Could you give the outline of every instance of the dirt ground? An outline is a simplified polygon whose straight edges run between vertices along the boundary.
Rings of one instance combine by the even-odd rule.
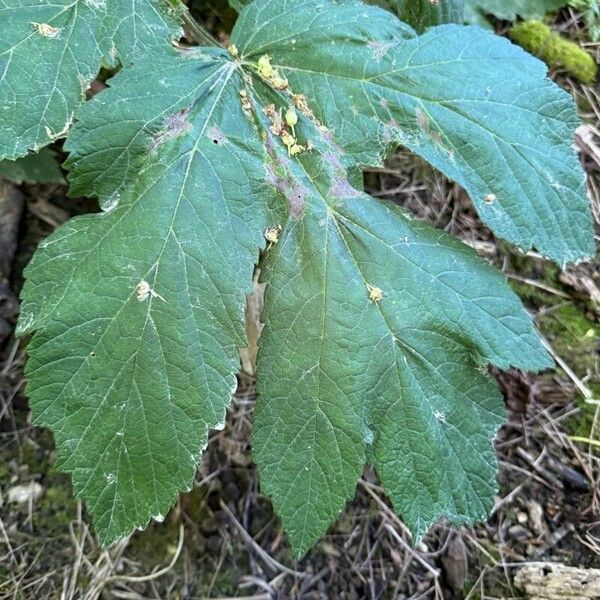
[[[355,497],[326,536],[302,561],[296,562],[267,497],[263,496],[250,455],[251,416],[255,396],[253,376],[242,373],[224,431],[213,432],[192,492],[183,495],[162,524],[155,523],[105,551],[97,544],[83,505],[72,497],[69,478],[54,469],[55,450],[50,432],[31,426],[23,376],[26,341],[17,341],[13,334],[23,270],[38,242],[71,216],[98,209],[95,201],[67,199],[65,185],[10,185],[0,180],[0,199],[7,196],[24,209],[0,212],[0,598],[31,599],[188,599],[245,597],[255,599],[475,599],[532,597],[524,592],[524,576],[539,564],[542,577],[552,571],[546,562],[585,569],[579,590],[583,595],[600,564],[600,401],[600,278],[597,261],[570,267],[563,273],[533,252],[524,254],[496,240],[480,222],[463,190],[408,153],[399,150],[383,169],[365,172],[366,189],[376,196],[390,198],[436,226],[459,237],[502,271],[530,309],[558,364],[557,371],[534,375],[518,372],[494,372],[504,392],[510,415],[496,442],[501,465],[499,502],[487,523],[474,528],[457,530],[441,522],[414,548],[404,524],[393,514],[372,470],[366,468]],[[554,79],[574,94],[584,122],[575,140],[588,175],[588,186],[596,220],[600,221],[600,88],[580,86],[559,72]],[[560,29],[583,44],[600,62],[600,45],[585,41],[584,27],[571,8],[555,17]],[[207,16],[208,23],[216,29],[227,21]],[[13,260],[7,261],[13,241],[17,245]]]

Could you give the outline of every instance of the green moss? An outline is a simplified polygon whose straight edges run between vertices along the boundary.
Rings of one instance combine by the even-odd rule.
[[[542,313],[538,321],[540,328],[558,354],[580,378],[586,378],[586,383],[594,393],[595,398],[600,398],[600,356],[598,352],[600,345],[600,326],[595,322],[587,317],[581,309],[574,305],[568,304],[558,306]],[[581,397],[578,403],[580,410],[579,414],[566,423],[570,433],[577,436],[589,437],[596,418],[596,405],[588,403]]]
[[[544,265],[543,271],[539,269],[534,260],[524,255],[511,254],[508,249],[510,264],[509,271],[524,278],[528,278],[555,290],[564,291],[564,285],[559,281],[560,270],[557,266],[550,264]],[[533,285],[517,279],[508,278],[508,283],[513,290],[529,308],[535,309],[551,307],[564,302],[564,298],[556,294],[545,290],[537,285]]]
[[[510,38],[525,49],[543,60],[552,68],[562,67],[572,76],[582,82],[589,84],[593,83],[596,77],[598,67],[591,55],[584,50],[577,44],[570,41],[555,33],[546,25],[537,21],[525,21],[514,26],[509,33]]]
[[[551,340],[555,349],[568,362],[570,361],[581,369],[594,368],[597,362],[597,358],[594,354],[595,348],[600,339],[600,327],[586,316],[578,307],[572,304],[564,304],[541,315],[539,320],[540,326]]]
[[[538,287],[527,284],[518,280],[511,279],[507,281],[513,290],[527,306],[534,308],[553,306],[562,299],[557,296],[543,290]]]
[[[10,475],[10,470],[7,465],[3,464],[0,464],[0,483],[4,483],[8,482]]]
[[[50,477],[46,477],[43,482],[44,493],[37,503],[33,518],[34,529],[46,536],[56,535],[63,536],[68,533],[68,524],[77,519],[77,502],[73,496],[69,478],[64,475],[57,475]]]
[[[597,440],[600,438],[600,423],[597,418],[598,406],[584,401],[581,401],[578,405],[580,409],[579,414],[570,419],[567,424],[570,434],[586,438],[592,437]],[[600,386],[592,386],[592,390],[595,398],[600,398]],[[597,448],[591,447],[592,451],[597,452]]]

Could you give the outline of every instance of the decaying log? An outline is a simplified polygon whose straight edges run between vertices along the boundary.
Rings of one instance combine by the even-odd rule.
[[[529,600],[587,600],[600,598],[600,569],[583,569],[571,567],[556,563],[533,563],[527,564],[520,568],[515,577],[514,584],[525,592],[525,597]]]

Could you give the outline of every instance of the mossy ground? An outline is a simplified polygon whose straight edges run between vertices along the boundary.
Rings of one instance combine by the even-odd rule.
[[[598,423],[598,405],[593,400],[600,401],[600,325],[597,312],[599,308],[586,299],[566,299],[559,295],[520,281],[511,280],[510,284],[527,306],[536,311],[538,327],[558,355],[593,394],[593,398],[587,400],[579,390],[575,390],[574,399],[579,410],[578,414],[567,421],[566,426],[571,435],[600,440],[600,423]],[[550,264],[545,264],[542,271],[533,274],[535,281],[566,295],[569,290],[560,283],[558,267]],[[513,259],[513,268],[527,276],[531,274],[532,269],[538,269],[532,260],[518,257]]]

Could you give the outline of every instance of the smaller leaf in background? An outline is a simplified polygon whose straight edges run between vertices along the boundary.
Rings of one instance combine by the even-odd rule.
[[[534,19],[543,17],[547,13],[557,10],[567,4],[566,0],[465,0],[464,18],[467,23],[471,24],[475,24],[489,28],[491,25],[486,15],[492,15],[498,19],[514,21],[519,17],[526,19]]]
[[[462,23],[464,18],[464,0],[441,0],[435,3],[428,0],[393,0],[392,7],[401,20],[411,25],[417,32],[422,32],[429,27],[447,23]]]
[[[35,154],[30,154],[14,161],[5,160],[0,162],[0,176],[19,184],[24,182],[29,183],[64,183],[64,178],[58,160],[54,152],[48,148],[44,148]]]
[[[562,68],[569,74],[583,83],[590,84],[595,80],[597,73],[597,66],[592,56],[577,44],[566,39],[554,32],[546,25],[538,21],[528,21],[520,23],[513,27],[509,33],[510,38],[526,50],[542,59],[551,69]]]
[[[85,100],[85,92],[103,65],[114,67],[131,62],[133,57],[155,53],[160,54],[167,51],[172,41],[181,35],[179,2],[147,0],[104,0],[80,2],[69,0],[1,0],[0,5],[0,21],[2,28],[0,39],[0,117],[0,159],[14,160],[65,136],[73,121],[75,111]]]
[[[600,41],[600,2],[597,0],[570,0],[569,5],[578,11],[583,11],[583,18],[587,28],[587,32],[591,40],[596,41]]]
[[[242,11],[244,7],[248,5],[251,1],[252,0],[229,0],[229,4],[232,8],[238,12],[238,13]]]

